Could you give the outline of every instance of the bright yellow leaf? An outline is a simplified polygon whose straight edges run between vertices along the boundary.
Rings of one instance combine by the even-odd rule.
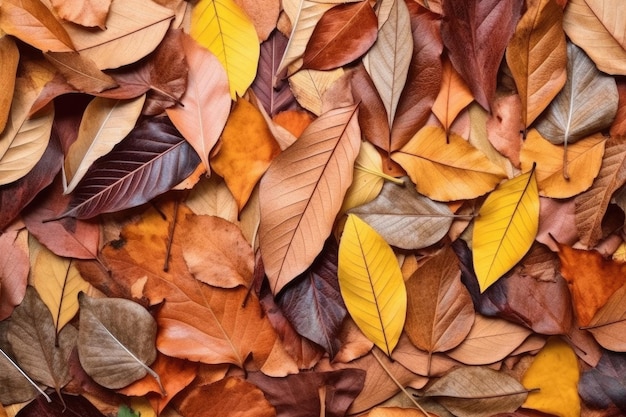
[[[190,35],[200,44],[216,55],[226,70],[228,75],[231,97],[236,100],[237,95],[242,96],[255,79],[260,52],[259,40],[254,26],[243,10],[232,0],[200,0],[193,8],[191,19],[191,28]]]
[[[551,337],[545,346],[537,355],[533,362],[522,378],[522,383],[528,390],[540,389],[529,393],[523,407],[562,417],[579,417],[581,410],[580,400],[577,389],[579,378],[579,370],[576,355],[570,346],[558,337]]]
[[[483,204],[475,221],[472,240],[473,250],[473,262],[481,292],[485,290],[518,263],[530,248],[536,236],[538,230],[539,210],[539,199],[538,188],[535,174],[533,170],[505,182],[498,188],[490,194]]]
[[[389,356],[397,344],[405,322],[407,303],[407,294],[401,271],[393,250],[373,228],[352,213],[347,219],[339,247],[338,276],[341,293],[349,313],[363,333],[377,346]]]

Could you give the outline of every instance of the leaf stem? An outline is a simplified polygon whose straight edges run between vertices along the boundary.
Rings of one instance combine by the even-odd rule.
[[[48,403],[52,402],[51,398],[25,373],[5,352],[1,349],[0,348],[0,352],[18,371],[37,391],[45,397]]]
[[[168,232],[168,240],[167,244],[165,257],[163,269],[164,272],[168,272],[169,268],[169,262],[172,244],[173,242],[173,236],[175,228],[178,215],[179,201],[175,199],[174,206],[174,212],[172,221],[170,224]]]
[[[359,163],[355,163],[355,169],[357,169],[363,172],[378,176],[384,179],[399,185],[405,185],[404,181],[402,179],[393,177],[384,173],[384,172],[372,170]]]

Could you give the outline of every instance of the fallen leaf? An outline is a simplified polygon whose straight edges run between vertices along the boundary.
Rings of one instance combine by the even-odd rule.
[[[553,336],[549,339],[547,344],[537,355],[531,365],[522,377],[522,383],[528,390],[536,390],[529,393],[523,407],[533,409],[561,417],[575,417],[580,416],[580,400],[577,389],[579,378],[579,370],[575,354],[569,345],[557,337]]]
[[[451,371],[426,389],[424,393],[426,397],[437,397],[437,401],[453,414],[471,417],[488,417],[498,413],[513,412],[525,401],[528,394],[526,390],[516,379],[503,373],[484,367],[461,367]]]
[[[228,79],[226,73],[220,64],[216,56],[202,47],[188,35],[182,35],[182,46],[189,68],[187,88],[178,105],[167,110],[167,114],[176,127],[193,147],[210,174],[209,155],[219,138],[228,118],[231,104],[228,93]]]
[[[52,394],[50,403],[40,396],[39,396],[25,406],[17,415],[17,417],[39,417],[43,416],[50,417],[65,417],[70,413],[84,417],[105,417],[89,400],[82,396],[62,394],[61,397]]]
[[[309,267],[322,248],[325,240],[330,234],[334,220],[341,207],[346,192],[352,180],[352,171],[360,143],[360,133],[357,122],[358,107],[354,105],[328,111],[314,121],[294,144],[275,158],[260,182],[261,220],[259,231],[259,241],[263,261],[272,291],[275,295],[290,281]]]
[[[4,320],[10,316],[15,306],[20,304],[25,294],[29,271],[28,241],[27,233],[17,231],[8,231],[0,234],[0,320]]]
[[[143,377],[148,373],[158,379],[158,375],[147,367],[156,359],[155,343],[157,328],[157,323],[147,310],[140,305],[130,300],[118,298],[92,298],[83,293],[79,295],[80,313],[80,322],[78,336],[78,352],[81,364],[85,371],[99,384],[112,389],[121,388]],[[133,317],[130,322],[126,317]]]
[[[365,415],[367,417],[423,417],[424,415],[421,410],[407,408],[393,407],[386,407],[379,407],[375,408]],[[434,414],[430,413],[427,417],[435,416]]]
[[[558,242],[558,253],[561,264],[561,273],[567,282],[572,296],[572,300],[578,323],[583,326],[587,326],[600,308],[605,305],[611,295],[626,283],[626,264],[608,259],[603,258],[601,254],[593,250],[576,249]]]
[[[244,207],[257,183],[266,171],[272,161],[281,151],[260,112],[247,100],[239,98],[229,116],[221,136],[220,145],[215,154],[211,156],[211,166],[215,172],[223,178],[237,202],[240,211]]]
[[[624,30],[623,19],[623,11],[618,7],[620,3],[615,0],[604,1],[590,0],[568,0],[563,21],[563,28],[568,36],[577,45],[583,48],[588,55],[593,59],[595,64],[601,71],[611,74],[626,74],[626,66],[623,62],[626,57],[626,46],[621,34]]]
[[[238,5],[232,0],[200,0],[193,8],[191,19],[191,37],[217,57],[225,69],[229,80],[231,99],[236,100],[238,96],[242,96],[252,83],[256,75],[260,51],[259,40],[254,26],[248,17]]]
[[[531,170],[503,183],[489,195],[481,207],[475,220],[472,238],[473,256],[473,263],[480,287],[481,293],[518,263],[530,248],[537,234],[539,219],[539,197],[536,178],[533,168]]]
[[[436,377],[441,376],[454,368],[459,366],[460,363],[450,358],[445,354],[428,352],[417,348],[410,340],[405,331],[392,355],[392,359],[400,364],[415,374],[428,377]],[[409,320],[409,315],[406,319]]]
[[[17,70],[20,54],[13,38],[7,35],[0,36],[0,91],[4,92],[0,97],[0,134],[5,128],[8,120],[16,79]]]
[[[63,19],[87,27],[98,27],[103,30],[106,30],[106,22],[110,6],[112,0],[99,1],[89,0],[72,0],[68,1],[52,0],[51,2],[55,12]]]
[[[436,202],[420,194],[411,185],[403,186],[387,181],[383,186],[379,195],[372,201],[352,209],[350,213],[356,214],[378,232],[390,245],[405,249],[420,249],[433,245],[442,239],[448,231],[453,220],[454,215],[445,204]]]
[[[15,362],[6,352],[10,352],[10,346],[6,340],[6,333],[8,329],[8,321],[0,322],[0,353],[0,384],[0,403],[7,405],[29,401],[38,396],[42,391],[19,367]]]
[[[475,198],[492,190],[505,175],[501,168],[489,161],[485,155],[471,145],[461,137],[453,133],[448,136],[449,144],[446,140],[446,133],[443,129],[433,126],[426,126],[419,131],[402,149],[392,154],[392,159],[400,164],[408,173],[414,183],[418,192],[436,201],[446,201]]]
[[[251,20],[255,27],[260,42],[264,42],[270,37],[272,32],[275,30],[281,9],[281,2],[278,0],[264,0],[260,1],[256,0],[234,0],[242,9]]]
[[[496,86],[496,75],[507,45],[515,30],[524,2],[519,0],[497,1],[499,0],[481,1],[472,1],[463,2],[443,2],[443,14],[447,17],[442,21],[441,31],[444,44],[448,51],[448,55],[454,67],[458,71],[470,88],[477,102],[486,110],[490,110],[491,103],[494,97]]]
[[[591,332],[596,340],[606,349],[616,352],[626,352],[626,340],[624,337],[624,329],[626,329],[626,309],[624,308],[626,299],[626,285],[623,285],[610,296],[605,305],[596,312],[589,324],[585,329]]]
[[[567,52],[565,36],[562,26],[563,18],[562,8],[557,5],[555,1],[549,0],[534,0],[527,5],[527,9],[522,16],[506,50],[506,60],[515,81],[521,100],[522,124],[526,127],[530,126],[555,97],[565,84],[567,76],[566,70],[567,60]],[[549,48],[543,47],[550,44]]]
[[[522,110],[520,96],[516,94],[510,94],[508,95],[497,95],[492,104],[492,113],[486,120],[485,127],[489,143],[502,155],[509,159],[512,164],[516,167],[520,167],[520,153],[524,142],[520,133],[524,129],[520,122],[519,115]],[[474,108],[470,106],[470,117]],[[475,138],[470,137],[470,143]]]
[[[474,312],[469,293],[460,280],[460,271],[455,254],[451,249],[447,248],[421,265],[406,283],[408,303],[405,330],[412,343],[421,350],[428,352],[430,357],[434,352],[442,352],[450,350],[456,347],[467,337],[474,322]]]
[[[349,215],[340,241],[339,252],[338,274],[340,290],[348,311],[357,325],[369,339],[390,357],[398,341],[405,323],[407,303],[407,293],[400,269],[392,249],[374,229],[355,215]]]
[[[71,86],[79,91],[92,94],[96,94],[108,89],[113,88],[117,86],[115,79],[101,71],[91,59],[83,56],[76,52],[45,52],[44,56],[59,72]]]
[[[92,165],[74,190],[70,204],[61,217],[70,216],[80,218],[90,218],[102,213],[110,212],[140,205],[167,191],[191,174],[200,161],[198,156],[165,117],[147,119],[133,130],[126,139],[117,145],[112,151]],[[128,187],[134,188],[134,193],[128,193]]]
[[[626,82],[617,79],[617,87],[619,99],[617,112],[615,117],[610,128],[610,132],[609,132],[612,137],[626,134]]]
[[[322,71],[307,69],[300,70],[289,77],[289,81],[293,94],[300,105],[307,110],[318,116],[324,113],[322,106],[322,99],[324,94],[334,82],[338,80],[345,73],[341,67],[330,71]],[[310,0],[302,0],[307,3]]]
[[[447,57],[444,56],[442,66],[442,80],[440,90],[432,106],[432,111],[444,127],[447,136],[454,121],[462,110],[470,104],[474,99],[474,97],[470,89]]]
[[[547,246],[554,252],[558,252],[558,247],[554,240],[569,245],[574,245],[578,240],[578,234],[575,226],[575,202],[573,199],[561,200],[552,199],[544,197],[540,197],[540,208],[539,229],[537,235],[536,240]]]
[[[626,363],[622,354],[605,351],[596,367],[582,372],[578,386],[578,392],[583,401],[594,408],[603,409],[608,409],[613,403],[622,413],[626,412]]]

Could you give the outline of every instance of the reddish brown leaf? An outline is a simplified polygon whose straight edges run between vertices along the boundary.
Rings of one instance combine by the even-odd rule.
[[[109,10],[110,5],[112,0],[52,0],[51,2],[57,14],[63,19],[87,27],[98,27],[102,30],[106,30],[106,20]]]
[[[83,417],[104,417],[104,415],[91,403],[85,398],[80,396],[64,395],[60,398],[55,394],[51,396],[53,402],[47,402],[43,396],[39,396],[33,401],[24,407],[17,415],[19,417],[63,417],[71,414]]]
[[[375,13],[367,0],[361,2],[341,4],[325,12],[317,24],[307,44],[303,57],[303,68],[322,70],[330,70],[347,64],[355,60],[366,52],[376,40],[378,31],[378,23]]]
[[[117,87],[117,84],[113,78],[99,70],[93,61],[86,57],[82,56],[76,52],[50,52],[43,54],[46,58],[64,77],[70,85],[79,91],[92,94],[96,94],[108,89]]]
[[[626,80],[621,79],[617,81],[617,88],[619,97],[617,113],[610,128],[610,134],[613,136],[622,135],[626,134]]]
[[[520,168],[520,154],[522,146],[522,136],[520,132],[523,128],[520,118],[521,106],[520,97],[516,94],[496,96],[492,108],[492,113],[486,123],[486,127],[489,141],[497,151],[509,159],[514,166]]]
[[[443,2],[444,19],[442,25],[442,35],[444,44],[448,50],[450,59],[453,65],[469,86],[477,102],[487,110],[490,110],[496,87],[496,76],[507,45],[515,30],[524,2],[520,0],[478,0],[458,1],[448,0]]]
[[[28,245],[27,234],[16,231],[10,231],[0,234],[0,320],[3,320],[10,316],[14,307],[21,303],[26,291],[29,267]]]

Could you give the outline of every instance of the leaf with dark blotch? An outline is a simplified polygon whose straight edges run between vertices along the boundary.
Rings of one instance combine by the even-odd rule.
[[[278,300],[278,304],[287,318],[300,334],[315,342],[326,349],[332,359],[340,348],[339,335],[344,318],[347,312],[339,290],[337,274],[337,259],[338,245],[332,236],[326,243],[321,253],[306,272],[296,279],[293,285],[286,287]]]
[[[460,1],[448,0],[443,2],[443,12],[446,17],[443,21],[441,30],[444,44],[448,50],[450,59],[455,69],[459,72],[470,88],[477,102],[488,111],[495,94],[497,74],[507,45],[515,30],[516,25],[520,17],[524,0],[476,0]]]
[[[622,413],[626,413],[626,355],[605,351],[602,356],[596,367],[588,370],[582,373],[578,386],[578,392],[585,403],[594,408],[606,409],[613,405],[620,409]]]
[[[376,16],[368,1],[340,4],[325,12],[317,24],[307,44],[303,57],[303,68],[322,70],[328,70],[340,67],[355,60],[367,52],[376,40],[378,31],[378,24]]]
[[[345,369],[340,371],[322,372],[311,372],[292,375],[282,378],[272,378],[257,372],[248,374],[248,380],[259,387],[264,393],[266,397],[275,408],[278,417],[320,415],[321,401],[324,401],[325,417],[343,417],[356,396],[360,393],[363,387],[366,372],[359,369]]]
[[[130,300],[119,298],[92,298],[80,292],[79,296],[80,312],[80,322],[78,340],[78,353],[82,367],[96,382],[108,388],[115,389],[124,387],[150,373],[158,380],[158,376],[148,367],[156,358],[156,349],[155,345],[157,326],[156,321],[144,307]]]
[[[53,388],[59,393],[61,388],[70,381],[68,359],[71,351],[76,344],[77,332],[75,328],[69,325],[64,327],[60,332],[57,340],[57,335],[52,315],[33,287],[28,287],[23,301],[13,312],[9,326],[7,337],[15,357],[22,368],[29,376],[38,382]]]
[[[32,402],[19,411],[16,417],[65,417],[70,416],[93,417],[104,417],[104,415],[90,402],[83,396],[69,395],[62,395],[62,399],[54,395],[51,396],[52,402],[47,402],[41,395]]]
[[[259,100],[269,115],[273,116],[282,111],[296,108],[297,104],[296,100],[292,93],[287,80],[287,69],[285,68],[280,74],[276,74],[276,71],[287,46],[288,40],[279,30],[275,30],[267,40],[261,44],[260,55],[258,66],[257,75],[251,87]]]
[[[431,109],[439,93],[443,71],[441,57],[443,46],[440,30],[442,18],[413,2],[407,2],[410,16],[413,39],[413,53],[407,76],[407,80],[400,97],[391,130],[391,140],[395,149],[401,148],[426,122],[431,113]]]
[[[443,238],[448,231],[453,220],[454,215],[446,204],[436,202],[423,195],[419,194],[411,184],[407,177],[404,182],[410,185],[402,186],[389,182],[384,183],[381,193],[373,201],[350,210],[350,213],[356,214],[376,230],[390,245],[405,249],[420,249],[434,244]]]
[[[113,212],[140,205],[169,190],[192,173],[199,163],[200,159],[188,142],[183,139],[165,116],[147,120],[137,127],[108,154],[95,162],[75,189],[68,210],[61,217],[70,216],[80,218],[90,218],[102,213]]]

